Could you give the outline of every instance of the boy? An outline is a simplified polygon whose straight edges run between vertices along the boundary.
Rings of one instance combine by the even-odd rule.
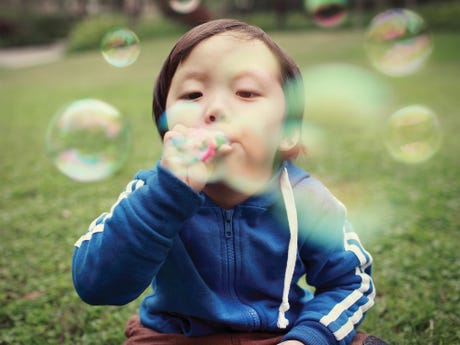
[[[155,85],[153,107],[156,124],[164,144],[162,157],[153,169],[140,171],[108,213],[104,213],[91,224],[88,232],[77,241],[73,259],[73,276],[75,288],[83,300],[91,304],[125,304],[135,299],[151,284],[154,291],[142,301],[139,316],[129,320],[126,332],[128,345],[143,344],[209,345],[252,344],[267,345],[362,344],[377,340],[354,331],[374,302],[375,290],[370,275],[372,258],[363,248],[347,221],[344,207],[321,183],[290,162],[300,152],[299,134],[303,110],[303,94],[300,71],[295,63],[271,38],[258,28],[235,20],[223,19],[206,23],[192,29],[177,42],[163,65]],[[195,110],[173,116],[171,110],[178,105],[195,105]],[[316,290],[314,294],[297,284],[303,275]],[[197,152],[203,145],[213,153],[196,158]],[[224,137],[222,144],[217,144],[217,137]],[[167,127],[162,117],[166,113]]]

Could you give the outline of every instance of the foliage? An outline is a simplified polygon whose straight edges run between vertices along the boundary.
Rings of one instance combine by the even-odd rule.
[[[93,50],[99,48],[103,36],[112,29],[119,28],[129,28],[135,32],[141,40],[176,35],[182,33],[187,29],[184,26],[162,17],[152,18],[143,18],[138,21],[131,24],[128,18],[124,16],[116,14],[105,14],[84,19],[75,26],[69,35],[68,46],[68,52],[74,52],[88,50]]]
[[[138,35],[141,40],[148,39],[152,39],[164,37],[168,37],[177,36],[183,34],[188,28],[182,24],[179,23],[165,17],[157,17],[153,18],[141,18],[134,26],[135,31]]]
[[[67,35],[76,21],[76,18],[66,14],[47,14],[43,15],[32,13],[23,13],[7,11],[0,11],[0,47],[22,46],[26,45],[45,44],[52,42],[58,39],[65,39]]]
[[[105,33],[114,27],[127,26],[134,30],[143,39],[177,35],[186,29],[179,23],[170,18],[162,17],[141,17],[135,20],[120,12],[112,12],[81,18],[64,13],[44,14],[29,11],[25,13],[4,10],[0,10],[0,47],[5,47],[44,44],[51,43],[58,39],[68,39],[68,51],[72,52],[95,49],[99,48],[100,40]],[[313,22],[312,17],[298,3],[286,13],[284,20],[280,17],[262,1],[258,1],[253,11],[237,11],[227,8],[224,16],[238,17],[261,27],[267,31],[284,30],[313,30],[317,28]],[[460,3],[456,1],[444,1],[440,3],[425,3],[413,8],[417,12],[425,19],[432,30],[455,31],[460,29]],[[358,13],[350,7],[348,18],[339,29],[366,25],[377,13],[377,7],[369,7],[362,13]],[[208,6],[217,13],[223,12],[222,3],[218,6],[211,1]],[[331,27],[329,31],[335,31]]]
[[[75,25],[69,35],[67,49],[70,52],[74,52],[92,49],[94,49],[100,46],[102,38],[107,32],[120,27],[126,27],[128,23],[127,19],[123,16],[119,14],[100,14],[102,15],[92,16],[86,18]]]
[[[136,22],[129,24],[128,18],[118,15],[104,15],[85,19],[75,25],[69,36],[68,51],[73,52],[97,49],[104,34],[111,29],[118,27],[129,27],[138,35],[141,40],[175,36],[182,34],[189,28],[166,17],[141,18]],[[263,28],[268,31],[273,31],[278,29],[276,19],[272,13],[265,12],[239,16],[241,19]],[[305,14],[299,13],[289,15],[289,25],[286,29],[293,30],[303,30],[306,28],[312,28],[313,24],[306,18]]]
[[[460,16],[460,2],[456,1],[446,1],[444,2],[435,3],[426,5],[418,7],[416,10],[422,17],[426,19],[430,28],[434,30],[441,31],[458,31],[460,27],[460,23],[458,19]]]
[[[136,312],[140,299],[119,307],[85,305],[74,292],[71,277],[71,260],[74,243],[85,231],[92,220],[111,206],[137,170],[152,166],[160,154],[161,146],[151,118],[151,94],[154,78],[176,37],[165,37],[143,42],[141,55],[136,63],[126,68],[115,68],[107,64],[97,51],[74,55],[52,64],[13,70],[0,69],[0,125],[2,129],[0,169],[2,184],[0,200],[0,345],[101,345],[122,344],[125,321]],[[407,165],[394,161],[386,152],[381,140],[381,125],[373,117],[358,123],[345,119],[341,121],[313,120],[307,112],[306,121],[318,127],[324,142],[319,153],[312,147],[310,153],[298,163],[318,177],[347,205],[350,219],[374,258],[374,276],[378,293],[376,306],[369,311],[361,329],[383,338],[391,345],[451,345],[460,343],[460,318],[458,312],[460,289],[460,262],[458,251],[460,240],[458,209],[460,205],[459,165],[458,154],[460,150],[458,110],[460,106],[458,94],[460,43],[457,34],[436,33],[434,52],[425,68],[413,75],[402,78],[381,77],[395,96],[388,103],[388,114],[406,104],[425,103],[439,115],[444,135],[443,146],[433,158],[423,164]],[[77,183],[58,173],[47,158],[44,142],[47,127],[56,111],[73,100],[86,97],[98,98],[114,105],[126,116],[134,139],[127,162],[115,175],[98,183]],[[362,48],[363,36],[361,32],[327,32],[291,32],[273,33],[273,37],[306,69],[320,63],[340,61],[371,69]]]

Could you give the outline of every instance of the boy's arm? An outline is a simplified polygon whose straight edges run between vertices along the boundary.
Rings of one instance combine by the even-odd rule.
[[[300,214],[300,223],[309,229],[303,237],[304,241],[300,248],[300,255],[305,263],[308,284],[316,288],[314,298],[306,304],[301,314],[283,340],[298,340],[306,344],[338,344],[343,345],[350,344],[355,334],[355,329],[362,321],[365,313],[374,303],[375,291],[371,276],[372,257],[363,248],[356,233],[352,229],[346,218],[345,207],[328,192],[324,187],[316,188],[305,192],[309,199],[303,202],[311,210]]]
[[[180,181],[166,170],[157,165],[155,169],[148,171],[141,171],[127,186],[109,212],[103,214],[93,221],[88,230],[75,244],[72,265],[72,272],[75,289],[83,300],[90,304],[108,304],[119,305],[128,303],[138,297],[147,287],[159,270],[171,247],[180,225],[197,211],[202,202],[202,197]]]

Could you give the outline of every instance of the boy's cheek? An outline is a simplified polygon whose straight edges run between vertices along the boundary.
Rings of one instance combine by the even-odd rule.
[[[261,142],[261,138],[256,138],[253,134],[252,136],[242,142],[238,142],[232,143],[232,151],[228,156],[224,157],[224,161],[227,168],[233,170],[237,170],[239,166],[243,166],[247,167],[255,165],[253,166],[265,165],[267,161],[274,153],[276,149],[274,145]]]
[[[264,119],[258,119],[254,118],[246,123],[244,128],[242,131],[242,137],[246,139],[248,143],[247,146],[259,148],[259,152],[263,148],[266,150],[271,150],[277,147],[281,138],[282,128],[282,123],[279,118],[271,118],[268,116]]]

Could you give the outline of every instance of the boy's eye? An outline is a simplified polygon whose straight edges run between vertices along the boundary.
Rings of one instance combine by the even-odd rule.
[[[180,99],[189,100],[194,100],[199,98],[203,95],[202,94],[201,92],[188,92],[190,93],[186,93],[181,96]]]
[[[236,95],[242,98],[253,98],[258,96],[259,94],[257,92],[246,90],[241,90],[236,92]]]

